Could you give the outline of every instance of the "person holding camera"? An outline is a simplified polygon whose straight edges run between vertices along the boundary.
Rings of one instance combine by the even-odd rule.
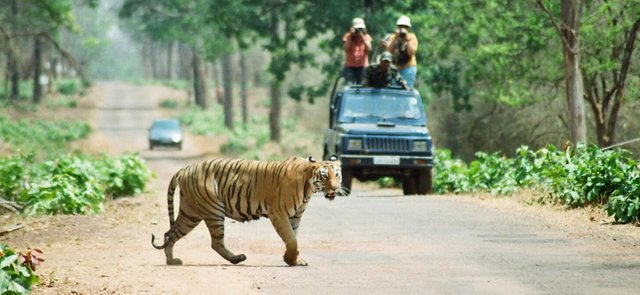
[[[397,28],[394,34],[382,41],[387,50],[393,55],[393,62],[396,66],[409,87],[413,87],[416,78],[417,68],[416,54],[418,47],[418,40],[415,34],[410,32],[411,25],[410,18],[404,15],[399,17],[396,23]]]
[[[352,21],[352,26],[349,31],[345,33],[342,39],[346,56],[343,72],[343,75],[348,83],[355,84],[361,84],[364,69],[368,64],[368,56],[371,49],[371,36],[366,31],[366,27],[363,18],[354,18]]]

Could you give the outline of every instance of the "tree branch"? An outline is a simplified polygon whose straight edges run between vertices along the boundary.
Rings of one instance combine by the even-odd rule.
[[[47,40],[60,52],[64,59],[68,61],[71,65],[77,72],[81,79],[83,83],[87,84],[89,81],[84,74],[84,72],[77,60],[58,43],[49,33],[45,32],[39,35]]]
[[[577,54],[578,52],[577,50],[573,48],[569,45],[569,41],[567,40],[562,32],[563,29],[552,14],[550,10],[546,7],[542,1],[543,0],[536,0],[537,3],[541,8],[546,13],[553,24],[562,41],[564,47],[566,48],[574,54]]]

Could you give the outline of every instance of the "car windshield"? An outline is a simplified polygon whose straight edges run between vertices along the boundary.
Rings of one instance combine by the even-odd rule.
[[[384,121],[389,121],[397,124],[410,125],[424,125],[424,111],[416,96],[408,94],[373,92],[369,93],[344,93],[341,111],[337,120],[342,123],[366,123]]]
[[[179,122],[176,120],[158,120],[153,122],[152,127],[154,129],[179,129]]]

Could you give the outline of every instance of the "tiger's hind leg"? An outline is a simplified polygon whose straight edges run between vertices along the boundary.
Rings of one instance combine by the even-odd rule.
[[[184,207],[186,202],[181,204],[181,208],[177,218],[176,219],[174,228],[166,233],[165,234],[166,247],[164,249],[166,260],[167,265],[181,265],[182,261],[178,258],[173,258],[173,247],[176,242],[183,237],[193,230],[202,220],[199,216],[192,216],[186,213],[185,209],[188,208]]]
[[[245,260],[246,260],[246,256],[243,254],[236,255],[227,249],[224,243],[224,215],[216,216],[208,217],[204,219],[210,233],[211,239],[211,246],[213,250],[214,250],[226,260],[233,264],[237,264]]]

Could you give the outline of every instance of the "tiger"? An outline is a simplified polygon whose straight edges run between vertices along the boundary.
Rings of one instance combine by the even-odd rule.
[[[307,262],[299,257],[298,245],[296,236],[301,218],[313,193],[323,192],[326,199],[334,200],[337,194],[342,194],[342,183],[341,164],[336,156],[331,156],[329,160],[317,162],[313,157],[305,158],[293,157],[280,161],[265,161],[234,159],[213,159],[190,165],[178,170],[170,180],[167,192],[169,222],[170,228],[164,235],[164,242],[161,246],[154,243],[155,237],[152,233],[151,244],[157,250],[164,249],[167,265],[182,265],[182,260],[173,257],[173,247],[176,242],[190,232],[203,220],[208,228],[211,239],[211,247],[221,256],[232,264],[237,264],[247,259],[244,254],[235,254],[226,248],[224,242],[224,225],[225,217],[242,222],[258,219],[262,217],[268,218],[285,244],[286,248],[283,259],[290,266],[307,266]],[[180,188],[179,214],[174,221],[174,194],[177,187]]]

